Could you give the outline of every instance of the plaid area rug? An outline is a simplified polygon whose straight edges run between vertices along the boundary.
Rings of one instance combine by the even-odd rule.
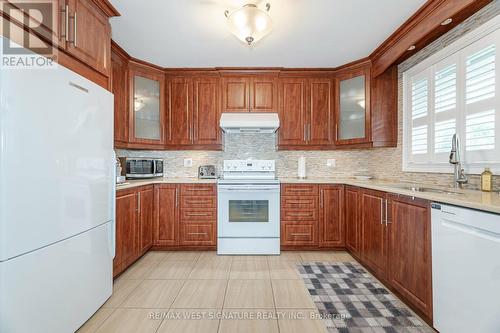
[[[394,332],[434,332],[428,327],[382,285],[356,262],[335,263],[317,262],[299,264],[298,269],[326,325],[328,332],[337,333]]]

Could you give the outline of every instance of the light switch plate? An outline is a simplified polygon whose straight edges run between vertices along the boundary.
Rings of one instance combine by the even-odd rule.
[[[330,167],[336,167],[336,160],[334,159],[327,159],[327,166]]]
[[[187,158],[185,159],[184,160],[184,167],[191,167],[193,166],[193,162],[192,158]]]

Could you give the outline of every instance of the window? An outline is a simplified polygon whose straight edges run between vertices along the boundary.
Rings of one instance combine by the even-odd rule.
[[[453,168],[448,162],[453,134],[458,134],[462,147],[462,159],[467,172],[477,173],[487,166],[500,172],[500,132],[498,128],[500,120],[499,92],[497,86],[500,68],[500,18],[497,17],[410,69],[403,73],[404,113],[403,171],[430,172],[451,172]]]

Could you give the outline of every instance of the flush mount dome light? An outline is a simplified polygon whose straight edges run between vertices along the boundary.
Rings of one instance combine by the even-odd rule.
[[[225,12],[229,28],[236,37],[249,45],[261,39],[271,32],[272,28],[272,20],[269,14],[270,4],[266,3],[266,10],[260,9],[254,4],[246,4],[241,8],[231,13],[227,9]]]

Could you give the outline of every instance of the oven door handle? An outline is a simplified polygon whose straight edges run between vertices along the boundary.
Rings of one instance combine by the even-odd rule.
[[[265,189],[259,188],[260,189],[250,188],[222,188],[218,190],[220,191],[218,192],[226,192],[224,191],[233,192],[260,192],[264,191],[269,192],[273,191],[274,192],[279,192],[279,189],[273,189],[269,188]]]

